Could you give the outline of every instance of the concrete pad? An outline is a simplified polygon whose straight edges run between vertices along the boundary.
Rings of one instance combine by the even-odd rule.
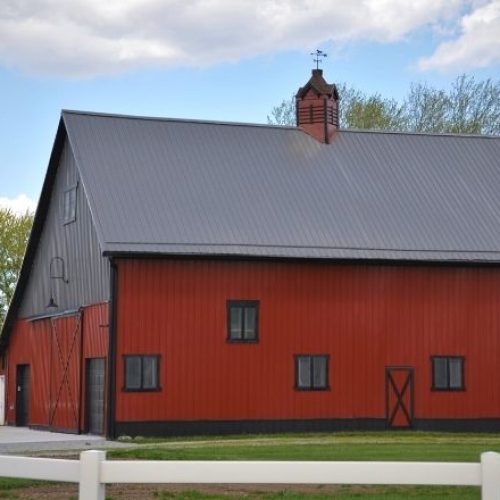
[[[111,441],[107,441],[103,436],[69,434],[46,431],[35,430],[24,427],[0,426],[0,454],[24,451],[27,452],[32,452],[48,450],[71,450],[98,449],[116,447],[121,447],[124,445]]]

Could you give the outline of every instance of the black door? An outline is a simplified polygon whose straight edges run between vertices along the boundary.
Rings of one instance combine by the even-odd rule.
[[[403,429],[412,427],[414,396],[414,391],[413,384],[414,380],[412,367],[386,367],[386,412],[387,424],[389,428]]]
[[[91,434],[96,434],[100,435],[104,433],[104,394],[105,372],[105,358],[92,358],[87,360],[86,365],[86,412],[87,432]]]
[[[16,426],[26,426],[29,422],[29,404],[30,382],[30,366],[26,364],[22,365],[17,365],[16,376]]]

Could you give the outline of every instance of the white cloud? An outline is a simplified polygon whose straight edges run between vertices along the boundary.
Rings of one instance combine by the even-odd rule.
[[[14,198],[0,197],[0,208],[5,208],[9,209],[15,213],[19,215],[23,215],[27,212],[34,213],[36,206],[36,202],[28,197],[26,194],[20,194]]]
[[[473,11],[462,18],[460,35],[456,39],[442,43],[431,56],[419,60],[418,67],[422,70],[437,69],[442,71],[455,70],[463,72],[469,68],[484,67],[500,62],[500,0],[492,0],[488,2],[475,0]]]
[[[281,50],[311,49],[322,43],[367,40],[391,43],[424,26],[444,24],[459,16],[465,5],[481,5],[481,0],[422,0],[410,2],[406,0],[139,0],[3,0],[0,4],[0,63],[32,72],[78,77],[112,73],[150,65],[187,65],[200,66],[237,60]]]

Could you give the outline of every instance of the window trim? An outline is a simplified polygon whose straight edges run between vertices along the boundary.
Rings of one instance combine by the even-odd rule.
[[[63,215],[62,217],[63,221],[63,225],[66,225],[76,221],[77,210],[78,194],[78,182],[77,182],[65,188],[63,194]],[[75,193],[75,201],[74,214],[70,217],[66,218],[66,194],[72,191],[76,192]]]
[[[430,357],[431,363],[431,391],[442,392],[462,392],[466,390],[465,381],[465,356],[461,355],[434,355]],[[447,383],[446,387],[435,387],[435,366],[434,359],[446,359],[446,371]],[[461,359],[461,387],[450,387],[450,365],[449,361],[452,359]]]
[[[240,300],[228,299],[226,302],[226,328],[227,332],[226,341],[229,343],[242,343],[246,344],[257,343],[259,342],[259,334],[260,300]],[[244,309],[247,307],[255,307],[255,338],[244,338],[244,323],[245,313],[242,314],[242,338],[231,338],[231,307],[240,307]]]
[[[160,370],[161,354],[138,353],[140,354],[126,354],[122,356],[123,360],[123,372],[124,374],[122,390],[124,392],[159,392],[163,389],[160,383]],[[157,386],[153,388],[143,388],[143,362],[144,358],[156,358],[157,362]],[[140,358],[141,362],[140,374],[141,376],[141,388],[131,388],[127,387],[127,358]]]
[[[331,391],[330,380],[330,354],[312,354],[302,353],[300,354],[294,354],[294,365],[295,373],[294,378],[295,382],[294,385],[294,389],[298,391]],[[326,370],[325,379],[326,383],[325,386],[317,387],[313,387],[314,375],[314,361],[311,362],[311,386],[307,387],[303,387],[299,385],[299,359],[305,357],[309,358],[313,361],[313,358],[322,358],[326,359]]]

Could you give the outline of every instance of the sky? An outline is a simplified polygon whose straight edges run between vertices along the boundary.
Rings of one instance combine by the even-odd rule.
[[[265,123],[272,108],[293,95],[309,78],[313,63],[310,53],[318,48],[328,54],[322,65],[326,80],[331,83],[346,83],[363,91],[402,100],[412,82],[425,82],[438,88],[448,88],[458,75],[465,73],[479,79],[500,79],[500,0],[105,0],[0,0],[0,207],[8,207],[19,213],[35,208],[41,188],[62,108],[111,113],[259,123]]]

